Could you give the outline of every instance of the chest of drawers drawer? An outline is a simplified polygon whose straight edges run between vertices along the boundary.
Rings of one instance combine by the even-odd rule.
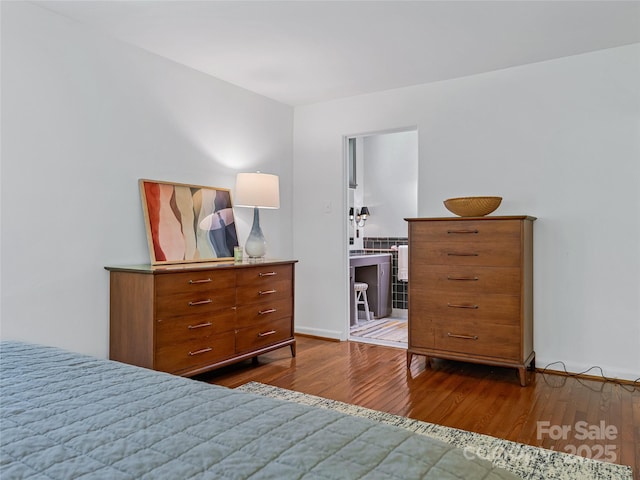
[[[253,325],[269,319],[291,318],[293,314],[293,306],[291,298],[272,302],[270,301],[261,303],[245,305],[241,305],[237,307],[236,318],[236,327],[241,328]]]
[[[413,284],[409,281],[410,295],[419,300],[420,296],[433,291],[448,293],[481,294],[498,293],[508,295],[520,295],[520,269],[512,267],[490,267],[430,265],[411,276],[416,280]]]
[[[451,220],[447,221],[423,222],[412,224],[412,235],[417,242],[431,243],[436,242],[444,242],[449,244],[469,242],[501,243],[520,242],[521,228],[519,221],[487,220],[470,220],[462,222],[458,220]]]
[[[283,265],[273,266],[265,265],[249,269],[239,271],[236,279],[238,287],[247,287],[251,286],[266,290],[274,282],[285,281],[291,283],[293,276],[293,270],[291,265]]]
[[[292,297],[292,286],[291,279],[282,278],[277,280],[274,279],[256,284],[242,285],[237,288],[237,303],[241,305],[268,302],[273,302]]]
[[[236,276],[234,271],[224,270],[217,271],[206,270],[202,271],[193,271],[186,273],[179,273],[156,275],[155,282],[156,293],[158,297],[164,297],[173,295],[190,293],[196,295],[204,294],[216,289],[231,287],[235,287],[235,280]]]
[[[156,300],[156,314],[158,318],[165,318],[186,315],[191,315],[197,313],[202,315],[231,308],[236,304],[235,294],[236,289],[232,287],[218,288],[200,292],[177,292],[163,296],[158,296]]]
[[[433,265],[466,265],[489,266],[504,266],[519,267],[521,261],[520,254],[520,246],[518,241],[499,242],[493,243],[467,241],[454,243],[434,242],[412,245],[413,261]]]
[[[434,347],[441,350],[460,353],[513,360],[519,360],[520,342],[519,327],[500,325],[488,325],[462,321],[448,327],[434,326]]]
[[[267,319],[253,324],[247,327],[238,329],[236,339],[236,348],[238,352],[242,352],[261,348],[270,344],[279,342],[291,337],[293,335],[291,323],[288,318],[282,318],[278,319]]]
[[[224,332],[233,331],[235,327],[235,311],[230,308],[224,311],[219,312],[214,315],[203,315],[197,314],[158,320],[156,330],[156,345],[162,345],[177,342],[182,342],[190,340],[197,340],[210,337]]]
[[[235,331],[229,331],[214,335],[181,341],[161,342],[157,347],[155,369],[172,373],[179,374],[184,371],[217,362],[232,357],[235,352]]]
[[[473,321],[484,324],[519,326],[521,315],[521,298],[515,295],[485,294],[472,294],[466,295],[455,292],[446,293],[430,292],[414,301],[414,307],[424,312],[425,320],[433,324],[450,325],[458,321]]]

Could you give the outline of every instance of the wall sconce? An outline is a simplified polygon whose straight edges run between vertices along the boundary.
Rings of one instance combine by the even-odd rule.
[[[370,214],[368,207],[364,206],[359,211],[355,210],[355,216],[354,213],[354,209],[352,206],[349,210],[349,221],[354,222],[354,226],[360,228],[364,227],[365,223],[368,218]]]

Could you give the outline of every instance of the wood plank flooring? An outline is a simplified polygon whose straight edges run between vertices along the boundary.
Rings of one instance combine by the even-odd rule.
[[[640,480],[640,391],[632,386],[531,372],[532,378],[529,387],[519,386],[516,370],[440,360],[436,360],[432,368],[426,368],[424,358],[415,356],[410,369],[406,369],[406,352],[402,349],[352,342],[336,342],[298,336],[297,357],[292,358],[288,347],[260,356],[257,362],[246,361],[200,376],[199,380],[234,388],[250,381],[255,381],[425,421],[485,434],[531,445],[573,453],[632,466],[635,478]],[[604,426],[608,432],[599,431]]]

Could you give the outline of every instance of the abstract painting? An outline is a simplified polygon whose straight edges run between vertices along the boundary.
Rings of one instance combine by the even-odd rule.
[[[228,189],[141,179],[139,183],[152,265],[172,263],[202,262],[233,259],[234,248],[238,243],[230,192]]]

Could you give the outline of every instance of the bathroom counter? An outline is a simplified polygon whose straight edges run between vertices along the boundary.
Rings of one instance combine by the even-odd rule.
[[[382,318],[391,315],[391,291],[392,255],[389,253],[381,254],[361,254],[350,256],[349,260],[350,264],[350,323],[353,327],[357,322],[357,318],[355,308],[355,303],[354,282],[366,282],[369,286],[367,293],[369,308],[373,313],[373,318]]]
[[[363,259],[368,262],[373,261],[380,259],[385,259],[389,260],[391,257],[391,253],[374,253],[370,254],[362,254],[350,255],[350,260],[354,260],[359,261]]]

